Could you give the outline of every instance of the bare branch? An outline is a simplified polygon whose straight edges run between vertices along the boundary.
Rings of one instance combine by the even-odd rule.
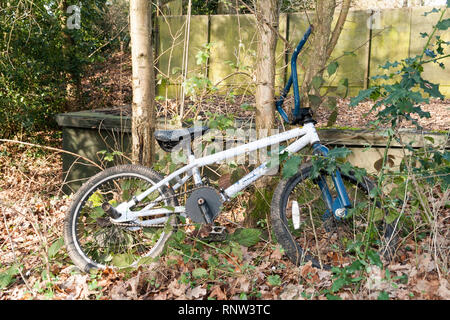
[[[332,33],[331,39],[330,40],[327,46],[327,55],[330,56],[336,45],[344,25],[351,4],[351,0],[344,0],[342,6],[338,20]]]

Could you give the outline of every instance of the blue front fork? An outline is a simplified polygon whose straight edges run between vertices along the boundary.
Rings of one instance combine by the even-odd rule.
[[[348,213],[348,209],[351,208],[351,203],[349,198],[340,173],[337,169],[332,176],[332,180],[334,184],[335,188],[337,192],[337,196],[334,200],[330,192],[328,185],[324,176],[321,174],[317,180],[317,182],[320,188],[324,199],[327,205],[328,209],[324,214],[323,219],[325,220],[329,218],[333,213],[337,220],[347,217],[346,216]],[[329,149],[319,143],[315,143],[313,146],[314,154],[323,155],[321,156],[327,157]]]

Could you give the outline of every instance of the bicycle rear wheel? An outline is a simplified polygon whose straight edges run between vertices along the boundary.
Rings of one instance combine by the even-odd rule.
[[[392,257],[395,244],[394,226],[386,224],[382,216],[374,219],[373,227],[368,230],[369,223],[368,218],[372,211],[374,204],[368,195],[374,184],[365,176],[360,183],[354,176],[341,174],[353,207],[349,211],[347,217],[339,220],[328,212],[328,208],[322,197],[322,193],[317,183],[310,178],[312,166],[307,165],[291,178],[280,181],[274,193],[271,206],[271,218],[273,230],[278,241],[282,246],[290,260],[297,265],[307,261],[312,261],[313,266],[326,269],[352,261],[354,257],[354,251],[350,250],[362,242],[369,243],[374,250],[381,250],[385,257]],[[325,176],[333,198],[337,195],[331,177]],[[380,210],[374,210],[379,214]]]
[[[170,226],[160,227],[167,219],[167,215],[162,215],[147,217],[121,224],[114,223],[101,207],[106,201],[114,207],[122,202],[131,200],[135,196],[150,188],[162,179],[161,175],[151,169],[136,165],[123,165],[107,169],[90,178],[79,190],[75,195],[66,217],[64,227],[64,239],[70,258],[82,271],[89,272],[91,268],[102,269],[109,267],[124,267],[137,265],[145,262],[142,258],[154,258],[162,252],[165,243],[172,233]],[[178,204],[172,190],[164,186],[155,191],[130,210],[136,211],[151,203],[153,208],[174,207]],[[147,224],[152,218],[154,222],[161,221],[159,227],[139,226],[144,220]],[[171,221],[173,225],[176,221]]]

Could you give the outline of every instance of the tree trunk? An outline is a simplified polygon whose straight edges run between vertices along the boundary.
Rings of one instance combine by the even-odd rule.
[[[257,138],[265,135],[269,136],[274,125],[275,119],[275,78],[277,33],[279,20],[280,1],[276,0],[256,0],[255,6],[255,10],[257,22],[257,39],[256,84],[255,102],[256,102],[256,128]],[[270,177],[263,177],[254,184],[257,189],[254,198],[250,200],[249,209],[245,218],[244,225],[248,227],[256,227],[258,221],[268,218],[267,215],[270,209],[270,200],[273,188],[269,187],[270,183]]]
[[[278,30],[279,10],[280,5],[278,0],[256,0],[257,30],[257,42],[256,81],[257,80],[255,97],[256,101],[256,128],[258,133],[261,130],[269,130],[273,128],[275,116],[274,117],[275,105],[275,74],[276,58],[275,53],[277,41],[277,34],[272,29]],[[273,29],[269,27],[269,25],[273,27]]]
[[[130,0],[130,31],[132,50],[132,83],[133,91],[132,114],[132,162],[141,164],[150,167],[154,159],[154,152],[155,108],[154,102],[155,94],[154,70],[153,69],[153,55],[151,37],[151,2],[147,0]]]
[[[65,79],[65,90],[66,92],[65,111],[77,111],[81,109],[83,105],[82,97],[81,74],[80,65],[78,68],[68,67],[77,63],[75,48],[75,42],[68,30],[67,19],[67,10],[69,6],[66,0],[61,0],[58,4],[58,8],[61,12],[61,16],[60,20],[63,40],[61,52],[66,65],[66,73],[63,75]]]

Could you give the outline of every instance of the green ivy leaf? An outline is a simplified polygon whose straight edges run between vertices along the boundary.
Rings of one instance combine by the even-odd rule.
[[[346,98],[348,94],[349,90],[349,82],[347,78],[341,79],[338,85],[337,90],[338,95],[342,98]]]
[[[312,106],[316,107],[320,106],[320,105],[322,101],[322,100],[319,96],[315,95],[308,95],[309,100]]]
[[[314,76],[311,83],[314,89],[319,90],[322,85],[324,81],[322,77],[320,76]]]
[[[327,122],[326,127],[330,127],[334,125],[336,123],[338,114],[338,112],[336,108],[335,110],[333,110],[329,117]]]
[[[120,268],[121,267],[129,267],[134,261],[134,256],[131,254],[121,254],[114,256],[112,260],[113,265]]]

